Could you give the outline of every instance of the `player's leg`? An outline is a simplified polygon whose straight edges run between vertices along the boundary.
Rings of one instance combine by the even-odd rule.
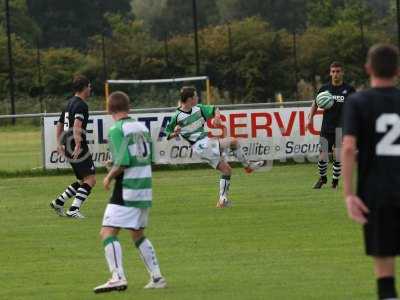
[[[149,239],[144,236],[144,228],[139,229],[133,229],[129,230],[132,238],[138,251],[141,258],[150,276],[150,280],[148,284],[144,288],[148,289],[153,288],[165,288],[167,285],[165,278],[161,274],[160,268],[154,247]],[[148,214],[147,212],[141,217],[146,219],[143,223],[147,223],[147,218]]]
[[[224,138],[219,140],[220,146],[223,151],[229,149],[231,149],[234,155],[238,160],[244,167],[246,172],[250,173],[257,169],[264,166],[266,162],[264,160],[254,161],[249,160],[244,153],[240,145],[240,143],[238,139],[234,138]]]
[[[64,205],[67,200],[75,196],[81,184],[78,180],[67,187],[63,193],[61,194],[54,200],[50,203],[50,207],[53,208],[56,213],[61,216],[65,216],[64,209]]]
[[[106,260],[111,274],[111,278],[104,284],[94,288],[94,293],[100,293],[114,291],[121,291],[127,289],[127,283],[123,268],[122,259],[122,249],[117,236],[119,232],[119,228],[105,226],[101,229],[100,233],[103,243],[105,254]],[[106,210],[105,217],[107,214]]]
[[[332,188],[337,188],[339,183],[339,179],[341,175],[341,167],[340,152],[340,147],[338,147],[334,146],[332,152],[334,153],[333,158],[333,166],[332,173],[333,171],[332,178]]]
[[[232,170],[230,166],[225,160],[221,160],[218,165],[216,169],[220,171],[221,173],[220,184],[219,200],[217,203],[216,207],[218,208],[222,208],[229,207],[231,203],[228,199],[229,190],[230,186],[230,182],[232,171]]]
[[[73,218],[84,218],[84,216],[80,211],[81,206],[84,202],[89,196],[93,187],[94,187],[96,183],[96,179],[95,175],[90,175],[85,177],[84,177],[82,181],[83,182],[78,189],[72,204],[68,211],[67,211],[66,215]]]
[[[327,183],[327,171],[328,167],[330,146],[331,146],[329,142],[329,136],[325,135],[321,135],[320,138],[320,152],[319,156],[318,165],[319,178],[312,188],[316,189],[320,189],[323,185]]]
[[[397,292],[395,286],[395,256],[400,253],[400,208],[396,205],[390,205],[386,204],[378,205],[369,205],[369,212],[367,216],[368,222],[363,226],[365,246],[367,255],[372,256],[374,263],[374,267],[377,284],[378,300],[387,299],[397,299]],[[364,200],[368,203],[375,203],[371,199],[377,197],[374,195],[369,198],[367,194]]]
[[[334,139],[336,140],[332,141],[333,145],[332,154],[333,152],[333,169],[332,184],[332,188],[337,188],[339,183],[339,179],[341,175],[341,162],[340,153],[342,142],[342,129],[338,128],[336,131]]]
[[[84,218],[80,211],[82,205],[89,196],[93,187],[94,187],[96,183],[95,170],[94,163],[89,155],[87,158],[80,162],[75,163],[71,163],[77,178],[82,180],[82,183],[78,189],[72,204],[66,215],[70,217],[77,218]]]
[[[378,296],[380,300],[397,299],[397,292],[395,286],[395,257],[374,257],[374,263],[375,273],[377,280]]]

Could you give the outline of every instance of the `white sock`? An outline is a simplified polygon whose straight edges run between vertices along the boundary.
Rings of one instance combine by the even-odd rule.
[[[135,242],[135,244],[139,251],[141,259],[142,259],[145,265],[148,272],[152,279],[156,279],[162,277],[160,270],[160,269],[154,248],[151,242],[146,238],[144,237],[139,240]]]
[[[79,187],[76,194],[73,202],[71,206],[71,208],[75,208],[80,209],[81,206],[83,202],[87,199],[91,192],[91,188],[92,189],[88,184],[85,183]]]
[[[75,196],[77,192],[77,190],[80,186],[79,182],[75,182],[66,188],[66,190],[56,199],[56,203],[59,205],[64,205],[65,202],[69,199]]]
[[[125,276],[122,263],[122,251],[121,246],[116,236],[110,236],[103,241],[105,252],[105,256],[113,279],[125,279]]]
[[[237,149],[232,149],[234,155],[238,160],[244,167],[248,167],[249,166],[249,162],[244,153],[243,152],[243,151],[239,144]]]
[[[230,180],[231,176],[229,175],[222,175],[220,181],[220,197],[226,196],[227,197],[229,192],[230,184]]]

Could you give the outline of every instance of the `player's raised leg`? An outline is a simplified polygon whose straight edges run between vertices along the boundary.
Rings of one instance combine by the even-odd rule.
[[[122,291],[127,289],[127,281],[124,273],[122,261],[122,249],[117,236],[120,228],[106,227],[102,227],[100,234],[103,242],[106,260],[111,274],[111,278],[105,283],[93,289],[95,293],[101,293],[115,291]]]
[[[234,155],[238,160],[244,167],[247,173],[251,173],[256,170],[262,167],[266,164],[265,160],[252,161],[248,159],[244,153],[240,144],[239,140],[235,138],[226,138],[218,140],[220,141],[220,146],[222,150],[231,149]]]
[[[166,279],[162,276],[159,265],[155,250],[150,240],[144,236],[144,229],[140,229],[138,230],[130,230],[131,235],[134,242],[139,252],[141,258],[150,276],[150,280],[148,284],[143,288],[150,289],[154,289],[165,288],[167,285]]]

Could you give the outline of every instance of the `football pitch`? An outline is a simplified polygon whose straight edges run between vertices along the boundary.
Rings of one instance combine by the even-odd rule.
[[[375,299],[375,283],[370,259],[363,255],[360,228],[347,219],[340,191],[335,191],[327,187],[317,192],[310,188],[316,177],[315,165],[283,165],[274,167],[272,171],[248,175],[235,168],[230,195],[235,205],[228,209],[215,209],[218,190],[218,174],[211,169],[154,171],[154,201],[147,235],[155,246],[163,273],[170,286],[164,290],[144,290],[148,276],[135,248],[125,232],[120,237],[129,287],[126,292],[94,295],[91,288],[105,282],[109,277],[101,242],[98,234],[108,195],[101,187],[103,174],[99,174],[97,186],[83,209],[87,219],[79,220],[57,217],[47,205],[72,180],[73,176],[31,177],[8,178],[0,180],[0,226],[2,241],[0,249],[1,264],[0,279],[0,299],[222,299],[363,299]]]

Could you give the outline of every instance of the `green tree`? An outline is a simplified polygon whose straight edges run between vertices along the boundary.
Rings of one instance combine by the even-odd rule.
[[[146,25],[157,38],[163,38],[167,35],[171,36],[177,34],[185,34],[193,31],[193,21],[192,17],[193,13],[191,0],[164,0],[160,1],[148,0],[133,0],[132,4],[135,16],[144,21]],[[197,0],[197,5],[198,23],[200,29],[219,22],[219,14],[217,5],[215,0]]]
[[[16,34],[23,39],[31,44],[36,44],[37,38],[41,35],[40,29],[38,25],[35,21],[29,14],[27,4],[25,0],[10,0],[10,12],[11,28],[12,32]],[[4,28],[5,26],[5,10],[4,1],[2,1],[0,7],[0,22]]]
[[[78,0],[27,0],[30,13],[39,25],[42,31],[42,41],[44,47],[73,47],[83,49],[87,47],[88,39],[91,36],[102,33],[108,26],[104,17],[105,13],[118,13],[129,18],[131,9],[130,4],[130,0],[96,0],[92,1]]]
[[[338,13],[343,5],[343,1],[333,0],[317,0],[313,1],[309,0],[307,3],[307,8],[308,14],[307,18],[310,25],[320,27],[326,27],[331,26],[337,22],[338,17]]]
[[[59,95],[63,95],[70,92],[72,79],[75,74],[82,73],[86,70],[86,66],[88,62],[86,56],[82,54],[77,50],[70,48],[58,49],[52,48],[43,51],[43,68],[45,71],[43,75],[43,81],[45,88],[45,92],[48,94]]]

